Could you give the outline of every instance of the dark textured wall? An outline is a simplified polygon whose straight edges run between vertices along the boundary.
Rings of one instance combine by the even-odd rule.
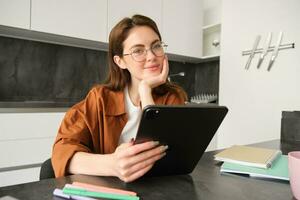
[[[219,88],[219,61],[209,61],[211,62],[207,62],[198,64],[197,63],[195,75],[196,73],[195,80],[195,91],[196,95],[202,93],[218,94]]]
[[[70,105],[81,100],[93,85],[103,82],[106,77],[108,69],[107,64],[107,52],[58,45],[32,41],[4,37],[0,37],[0,101],[15,102],[31,101],[44,102],[68,102]],[[176,82],[184,88],[190,97],[203,92],[209,92],[214,93],[218,92],[219,69],[218,62],[214,63],[205,63],[197,64],[183,63],[170,61],[170,74],[185,71],[185,77],[172,77],[172,81]]]
[[[90,50],[43,43],[24,40],[0,37],[0,101],[78,101],[84,96],[92,85],[103,80],[106,73],[106,54],[102,52]]]

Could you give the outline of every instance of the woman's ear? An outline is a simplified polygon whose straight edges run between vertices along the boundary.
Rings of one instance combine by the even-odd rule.
[[[126,69],[127,68],[124,61],[120,56],[116,55],[113,57],[114,62],[122,69]]]

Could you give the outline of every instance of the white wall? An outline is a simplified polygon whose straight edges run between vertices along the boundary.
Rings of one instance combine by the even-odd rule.
[[[300,110],[300,94],[299,90],[300,80],[300,25],[299,21],[300,17],[300,0],[255,0],[247,1],[223,0],[222,5],[222,20],[220,78],[220,104],[228,106],[229,112],[225,120],[219,130],[218,141],[218,148],[222,148],[234,144],[245,144],[280,138],[281,114],[282,110]],[[273,39],[271,44],[274,45],[277,39],[278,34],[280,30],[284,31],[283,43],[295,42],[297,48],[280,51],[271,71],[267,71],[267,65],[270,58],[270,53],[268,54],[259,70],[255,69],[258,61],[258,53],[254,58],[248,72],[244,68],[249,56],[242,56],[242,51],[251,49],[256,35],[260,34],[262,37],[259,47],[262,47],[269,32],[273,32]]]

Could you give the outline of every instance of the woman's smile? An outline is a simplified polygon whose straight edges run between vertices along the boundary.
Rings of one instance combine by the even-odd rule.
[[[143,68],[149,71],[156,71],[160,70],[160,65],[158,64],[154,64],[152,65],[146,66]]]

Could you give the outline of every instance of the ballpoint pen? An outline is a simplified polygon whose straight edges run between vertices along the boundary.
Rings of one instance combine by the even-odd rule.
[[[278,54],[279,49],[283,35],[283,34],[282,30],[279,34],[277,42],[271,57],[270,63],[269,61],[268,71],[270,71],[273,64]]]
[[[272,33],[270,32],[267,38],[267,40],[263,49],[263,51],[260,56],[257,67],[257,69],[259,69],[264,59],[264,58],[267,54],[271,41],[272,37]]]

